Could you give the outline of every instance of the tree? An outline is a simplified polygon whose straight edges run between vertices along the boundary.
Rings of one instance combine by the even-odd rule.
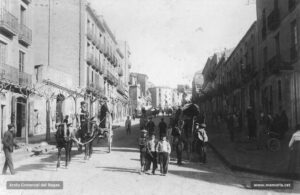
[[[52,87],[46,84],[42,84],[42,85],[35,89],[36,94],[37,94],[45,98],[46,100],[46,141],[50,141],[50,134],[51,130],[50,127],[51,115],[50,117],[51,109],[50,102],[55,99],[56,99],[57,96],[55,92]]]

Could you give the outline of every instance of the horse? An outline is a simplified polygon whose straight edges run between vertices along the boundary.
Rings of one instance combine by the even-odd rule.
[[[71,160],[71,153],[72,145],[72,141],[70,138],[70,133],[66,127],[66,125],[64,124],[60,124],[57,126],[57,130],[55,136],[57,145],[58,153],[58,159],[56,168],[58,168],[60,167],[61,153],[62,149],[65,149],[65,166],[67,169],[68,164]]]

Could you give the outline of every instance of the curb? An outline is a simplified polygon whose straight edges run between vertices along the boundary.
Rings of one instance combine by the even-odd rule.
[[[293,176],[287,173],[276,173],[265,171],[254,169],[244,167],[235,165],[233,164],[225,158],[225,156],[220,153],[212,144],[208,142],[209,147],[214,151],[222,162],[232,171],[237,171],[250,173],[259,175],[275,177],[287,179],[298,180],[300,180],[300,179],[299,175]]]

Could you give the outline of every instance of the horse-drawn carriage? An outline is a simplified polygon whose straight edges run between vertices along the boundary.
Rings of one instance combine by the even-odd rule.
[[[204,119],[201,116],[199,108],[196,104],[193,104],[189,103],[191,104],[187,104],[181,109],[179,109],[175,112],[174,117],[173,133],[174,139],[174,147],[176,148],[177,154],[182,152],[183,149],[185,152],[186,150],[187,157],[190,161],[192,156],[191,154],[195,151],[195,124],[198,123],[204,123]],[[178,150],[181,150],[179,153]]]
[[[104,116],[100,117],[100,121],[98,124],[94,117],[89,117],[88,113],[85,110],[84,106],[82,106],[82,111],[80,115],[75,117],[77,122],[77,127],[73,127],[73,123],[64,123],[58,124],[57,129],[55,136],[57,144],[58,152],[58,158],[57,167],[61,166],[60,165],[61,150],[65,148],[66,160],[65,158],[66,168],[71,159],[71,155],[72,147],[73,143],[77,143],[80,152],[84,145],[84,155],[85,153],[84,159],[88,159],[91,157],[93,149],[93,140],[98,139],[97,143],[99,143],[101,139],[106,141],[108,149],[108,153],[111,152],[113,132],[112,129],[112,117],[109,112],[105,112]]]

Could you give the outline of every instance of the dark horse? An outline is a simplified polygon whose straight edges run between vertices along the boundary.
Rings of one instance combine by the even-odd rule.
[[[58,155],[57,168],[61,166],[60,165],[61,153],[62,149],[65,149],[65,166],[67,167],[69,162],[71,161],[71,156],[72,142],[73,142],[70,136],[71,134],[69,130],[70,129],[67,129],[65,124],[60,124],[57,126],[57,130],[55,135],[58,151]]]

